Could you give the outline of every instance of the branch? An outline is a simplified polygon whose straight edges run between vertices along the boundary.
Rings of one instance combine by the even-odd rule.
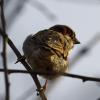
[[[10,95],[9,88],[9,79],[7,71],[7,61],[6,48],[6,37],[3,37],[3,47],[2,54],[3,64],[5,72],[4,71],[5,83],[5,91],[6,93],[5,100],[10,100],[10,96],[9,93]],[[5,35],[6,31],[6,28],[5,25],[6,27],[5,22],[4,9],[3,10],[4,6],[4,0],[1,0],[1,19],[2,31],[3,29]]]
[[[30,66],[26,63],[25,59],[22,59],[20,58],[24,58],[23,57],[15,46],[11,40],[7,35],[8,34],[2,34],[6,32],[2,31],[1,27],[0,30],[0,34],[5,38],[7,38],[7,42],[10,47],[11,47],[13,51],[16,55],[18,60],[20,59],[20,63],[21,62],[27,70],[28,71],[30,72],[32,70]],[[38,90],[41,90],[41,85],[38,79],[36,73],[34,76],[31,72],[30,74],[32,77],[32,78],[34,81],[36,85]],[[40,95],[42,99],[43,100],[47,100],[47,99],[43,91],[39,91]]]
[[[8,74],[13,74],[17,73],[24,74],[30,74],[31,73],[33,75],[38,75],[36,74],[43,75],[54,75],[52,76],[56,75],[68,77],[80,79],[84,82],[89,81],[93,81],[100,82],[100,78],[92,77],[91,77],[80,75],[73,74],[61,72],[54,73],[50,72],[45,73],[47,72],[41,72],[31,71],[21,70],[17,70],[9,69],[8,72]],[[0,69],[0,72],[4,72],[5,70],[4,69]]]

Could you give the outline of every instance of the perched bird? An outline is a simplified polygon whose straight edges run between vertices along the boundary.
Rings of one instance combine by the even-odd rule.
[[[74,46],[74,44],[78,44],[80,43],[76,38],[75,33],[70,27],[63,25],[56,25],[52,27],[51,27],[48,29],[42,30],[38,32],[35,34],[29,35],[25,40],[23,44],[23,48],[24,56],[25,56],[27,61],[34,71],[44,72],[48,73],[49,72],[54,72],[52,73],[59,72],[66,72],[64,71],[68,70],[68,56],[70,52]],[[45,77],[47,79],[53,79],[57,77],[59,75],[52,75],[54,76],[47,75],[42,76]]]

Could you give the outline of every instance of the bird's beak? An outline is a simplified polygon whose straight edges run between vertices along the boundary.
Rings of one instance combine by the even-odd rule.
[[[80,44],[80,41],[76,39],[74,40],[74,44]]]

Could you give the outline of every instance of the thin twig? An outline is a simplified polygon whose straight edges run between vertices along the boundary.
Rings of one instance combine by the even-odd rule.
[[[48,73],[44,72],[39,72],[33,71],[19,70],[9,69],[8,72],[8,74],[13,74],[17,73],[22,74],[30,74],[30,73],[34,75],[40,74],[38,75],[51,75],[55,76],[53,75],[65,76],[73,78],[81,79],[83,82],[89,81],[93,81],[100,82],[100,78],[92,77],[85,76],[81,75],[72,74],[63,72],[55,72],[57,73],[47,72]],[[4,69],[0,69],[0,72],[4,72],[5,70]]]
[[[6,48],[6,39],[7,38],[3,37],[3,51],[2,52],[3,64],[5,72],[4,71],[5,83],[5,91],[6,93],[5,100],[10,100],[10,96],[9,93],[10,95],[9,86],[9,79],[7,71],[7,61]],[[6,28],[5,25],[6,27],[5,22],[4,9],[3,10],[4,6],[4,0],[1,0],[1,18],[2,30],[3,30],[5,35],[6,31]]]
[[[30,72],[32,69],[31,68],[24,59],[22,59],[20,58],[24,58],[23,57],[15,46],[13,42],[11,40],[7,35],[8,34],[2,34],[4,33],[0,28],[0,33],[3,37],[7,38],[8,45],[12,48],[13,52],[16,54],[18,61],[20,59],[21,59],[20,62],[22,63],[27,70],[28,71]],[[41,85],[38,79],[36,73],[34,76],[31,72],[30,74],[32,77],[36,85],[38,90],[41,90]],[[40,93],[40,97],[41,95],[42,100],[47,100],[47,99],[43,91],[39,91]]]

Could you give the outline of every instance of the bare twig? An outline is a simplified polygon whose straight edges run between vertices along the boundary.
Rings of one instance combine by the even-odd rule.
[[[9,79],[7,71],[7,62],[6,49],[6,37],[3,37],[3,51],[2,52],[3,64],[5,72],[4,71],[5,81],[5,91],[6,93],[5,100],[10,100],[10,97],[9,92],[10,94],[9,89]],[[3,10],[4,6],[4,0],[1,0],[1,18],[2,30],[3,30],[5,35],[6,32],[6,30],[5,25],[6,27],[5,22],[4,9]]]
[[[45,73],[47,72],[41,72],[31,71],[21,70],[17,70],[9,69],[8,72],[10,74],[15,73],[26,74],[30,74],[31,73],[33,75],[39,74],[40,75],[53,75],[66,76],[68,77],[80,79],[84,82],[89,81],[93,81],[100,82],[100,78],[92,77],[91,77],[80,75],[73,74],[61,72],[54,73],[50,72]],[[4,72],[5,70],[4,69],[0,69],[0,72]]]
[[[20,58],[24,58],[23,57],[15,46],[11,40],[7,35],[8,34],[2,34],[5,32],[0,29],[0,33],[3,37],[7,38],[7,42],[10,47],[11,47],[13,51],[16,55],[18,59],[21,59],[20,61],[24,66],[27,70],[28,71],[30,72],[32,70],[30,66],[28,65],[24,59],[22,59]],[[38,90],[41,90],[41,86],[38,79],[36,74],[33,75],[31,72],[30,74],[32,77],[36,85]],[[40,97],[41,95],[42,100],[47,100],[47,99],[43,91],[39,91],[40,93]]]

